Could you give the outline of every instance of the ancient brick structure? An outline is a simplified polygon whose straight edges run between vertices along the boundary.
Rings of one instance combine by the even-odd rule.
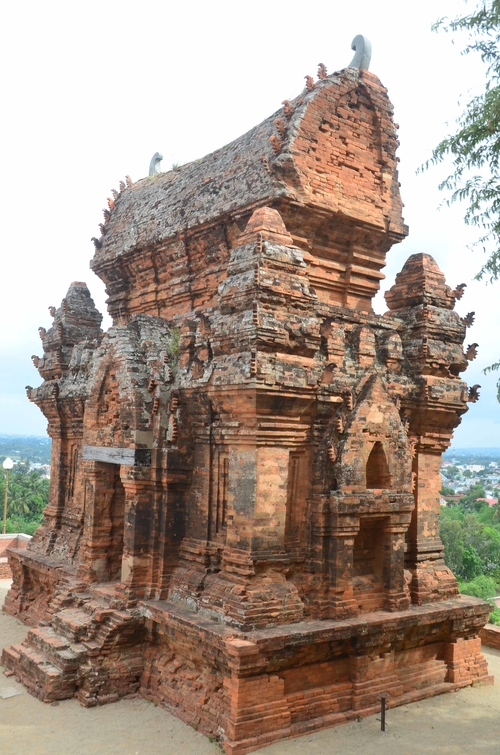
[[[22,534],[0,534],[0,579],[12,579],[12,574],[6,553],[8,548],[13,547],[20,549],[25,549],[31,539],[30,536]]]
[[[88,707],[138,693],[174,710],[179,716],[222,741],[228,754],[241,755],[280,738],[294,736],[373,712],[386,691],[392,706],[489,679],[478,636],[490,609],[481,600],[459,596],[455,579],[444,563],[438,525],[441,456],[475,393],[459,378],[476,346],[463,350],[466,324],[453,309],[463,287],[452,290],[429,254],[412,255],[386,296],[389,312],[380,317],[371,310],[389,248],[406,236],[396,168],[397,135],[386,90],[372,73],[352,67],[329,76],[322,65],[317,83],[309,77],[303,94],[242,137],[200,161],[132,183],[129,178],[109,202],[91,266],[106,284],[113,327],[105,334],[85,284],[73,282],[48,331],[41,329],[44,356],[34,358],[44,382],[27,393],[46,415],[53,444],[51,494],[44,521],[27,550],[9,550],[14,580],[5,608],[33,626],[23,644],[5,649],[2,660],[45,702],[75,696]]]

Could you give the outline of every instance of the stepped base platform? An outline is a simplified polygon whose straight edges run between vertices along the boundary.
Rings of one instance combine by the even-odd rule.
[[[113,598],[113,585],[97,585],[65,597],[65,607],[51,614],[51,624],[30,630],[24,642],[3,650],[2,661],[41,701],[50,702],[76,696],[85,707],[105,704],[137,693],[169,710],[204,733],[218,739],[228,755],[244,755],[278,740],[291,738],[370,715],[380,709],[380,693],[387,693],[390,708],[477,683],[491,683],[478,636],[490,607],[481,600],[464,596],[393,613],[379,611],[340,621],[306,621],[244,633],[168,601],[142,601],[132,609],[124,609]]]
[[[202,618],[167,602],[151,601],[142,603],[148,635],[140,691],[143,696],[168,708],[203,732],[223,739],[225,751],[230,755],[243,755],[281,739],[294,737],[369,715],[380,710],[380,693],[385,692],[392,707],[477,683],[491,683],[478,635],[489,609],[480,599],[461,597],[393,613],[379,611],[340,621],[309,621],[243,633]]]

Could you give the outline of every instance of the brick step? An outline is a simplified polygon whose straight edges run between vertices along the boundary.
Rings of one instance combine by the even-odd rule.
[[[292,723],[318,718],[330,714],[345,713],[351,709],[351,705],[352,695],[344,693],[337,695],[332,694],[327,697],[314,699],[300,700],[289,703]]]
[[[53,615],[52,620],[52,625],[55,632],[75,643],[79,643],[83,640],[89,640],[94,637],[96,629],[96,623],[93,616],[80,608],[67,608]]]
[[[64,671],[49,660],[45,654],[41,653],[35,648],[23,643],[19,649],[18,673],[24,685],[37,697],[45,702],[67,699],[73,697],[76,687],[76,670],[70,671]]]
[[[85,647],[78,643],[72,643],[66,638],[58,634],[50,627],[38,627],[38,628],[30,630],[24,642],[46,656],[47,658],[64,671],[69,671],[76,670],[85,657],[87,652]]]
[[[404,679],[413,675],[425,672],[431,672],[435,669],[446,669],[449,665],[443,660],[434,659],[422,662],[394,669],[399,678]]]
[[[273,716],[287,710],[285,704],[282,699],[265,704],[256,704],[247,706],[238,711],[235,721],[237,723],[246,723],[252,721],[258,720],[266,714],[269,716]]]
[[[403,688],[400,681],[386,681],[382,680],[376,684],[372,681],[370,686],[362,685],[363,689],[357,689],[353,690],[352,701],[352,706],[353,710],[359,710],[379,705],[380,693],[386,693],[391,697],[396,698],[400,698],[403,693]]]
[[[277,722],[279,721],[288,723],[290,718],[288,709],[284,706],[277,709],[268,715],[264,715],[260,714],[254,718],[243,721],[238,720],[232,724],[235,736],[235,739],[246,738],[252,734],[257,729],[262,734],[275,731]]]
[[[456,687],[449,683],[441,683],[421,689],[415,689],[414,691],[405,693],[402,697],[399,698],[397,702],[398,706],[408,704],[416,701],[447,692],[453,691]],[[389,708],[390,706],[390,699],[389,701]]]
[[[335,707],[342,702],[348,700],[350,701],[352,694],[351,690],[346,691],[333,691],[329,694],[319,695],[315,697],[301,698],[291,699],[287,697],[287,701],[290,707],[297,708],[300,706],[306,707],[311,705],[321,707],[322,705],[326,705],[330,706],[335,705]]]
[[[107,610],[102,612],[103,618],[102,623],[100,623],[94,636],[95,641],[105,645],[111,636],[113,643],[114,647],[121,646],[128,646],[130,637],[137,631],[138,626],[143,624],[143,619],[117,610]],[[119,630],[119,636],[117,636],[117,630]]]
[[[403,686],[403,693],[428,686],[432,686],[435,684],[444,683],[448,672],[447,665],[443,662],[438,662],[432,663],[426,663],[409,669],[398,675]]]
[[[439,668],[432,670],[428,670],[413,674],[402,679],[401,681],[405,690],[415,688],[424,684],[430,684],[444,682],[447,674],[447,667]]]
[[[327,698],[333,695],[345,693],[351,694],[352,690],[352,682],[348,681],[331,685],[324,685],[316,688],[298,691],[293,693],[285,694],[287,701],[294,702],[298,700],[319,699],[323,697]]]
[[[339,705],[327,704],[326,703],[317,707],[311,704],[307,706],[303,706],[299,708],[290,708],[291,723],[295,724],[304,721],[310,721],[328,715],[337,715],[345,714],[351,710],[350,700],[348,700]]]
[[[382,691],[384,687],[388,687],[401,686],[401,681],[395,673],[391,673],[386,676],[371,679],[361,682],[353,682],[353,694],[359,695],[379,689]]]
[[[91,593],[86,591],[73,591],[71,594],[71,598],[75,607],[81,607],[85,604],[92,599]]]
[[[0,659],[0,663],[10,670],[15,672],[17,675],[17,671],[19,662],[20,644],[12,645],[4,648]]]
[[[102,583],[89,586],[89,591],[93,599],[101,604],[103,608],[110,608],[119,609],[123,607],[123,599],[116,595],[115,588],[117,583]]]

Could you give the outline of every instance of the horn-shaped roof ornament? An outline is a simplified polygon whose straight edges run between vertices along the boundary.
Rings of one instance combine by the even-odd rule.
[[[163,159],[162,153],[156,152],[151,159],[149,169],[149,176],[155,175],[161,172],[160,168],[160,164]]]
[[[365,35],[357,35],[353,40],[350,48],[356,52],[348,68],[356,68],[360,70],[368,70],[370,65],[372,48],[370,40]]]

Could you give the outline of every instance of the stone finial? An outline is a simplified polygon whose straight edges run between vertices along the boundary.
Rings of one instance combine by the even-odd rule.
[[[262,157],[262,162],[266,171],[266,173],[271,174],[271,169],[268,157],[266,155]]]
[[[313,90],[315,85],[314,81],[312,77],[308,75],[304,77],[306,81],[306,88],[309,92]]]
[[[149,167],[149,176],[155,175],[161,172],[160,168],[160,164],[163,159],[163,155],[157,151],[151,159]]]
[[[278,138],[274,135],[273,135],[269,137],[269,141],[273,150],[274,154],[280,154],[282,147],[280,142]]]
[[[321,80],[327,78],[328,74],[327,73],[327,69],[325,65],[326,64],[321,63],[319,64],[318,65],[318,78]]]
[[[480,396],[479,392],[479,388],[482,386],[478,384],[474,384],[474,385],[470,387],[468,393],[467,397],[467,401],[472,403],[476,403]]]
[[[264,240],[268,240],[286,246],[294,246],[294,242],[285,225],[281,216],[277,210],[266,206],[256,209],[249,219],[245,228],[238,240],[239,245],[255,242],[259,235]]]
[[[120,192],[122,192],[126,189],[126,185],[124,181],[122,180],[120,180],[119,183],[119,188]]]
[[[478,345],[477,343],[473,343],[469,345],[468,344],[465,354],[467,361],[471,361],[475,359],[477,355],[477,351]]]
[[[53,317],[55,317],[56,313],[56,307],[52,306],[49,306],[48,308],[50,316]]]
[[[112,211],[114,208],[115,204],[114,199],[113,199],[110,197],[107,198],[107,203],[110,211]]]
[[[401,272],[397,274],[395,284],[385,294],[385,298],[390,311],[396,311],[418,306],[422,307],[422,318],[425,319],[425,307],[430,305],[452,310],[455,304],[455,295],[451,288],[446,285],[445,279],[436,262],[429,254],[418,253],[410,256],[403,267]]]
[[[355,68],[361,70],[369,70],[370,61],[371,61],[372,46],[370,40],[363,35],[357,35],[353,40],[350,48],[356,52],[351,62],[348,67],[351,68]]]
[[[283,111],[286,118],[290,118],[293,114],[294,110],[294,106],[292,104],[289,100],[284,100],[282,103],[284,107],[283,106]]]
[[[464,291],[467,286],[467,284],[465,283],[461,283],[455,288],[453,292],[455,299],[459,300],[463,297]]]
[[[129,188],[133,186],[133,182],[130,176],[128,175],[126,175],[125,178],[127,187]]]
[[[285,134],[286,130],[286,126],[282,119],[281,118],[277,118],[273,120],[273,123],[280,138],[283,138]]]
[[[98,239],[96,237],[92,237],[91,240],[93,243],[96,250],[100,249],[102,246],[102,242]]]
[[[471,327],[473,325],[475,317],[475,312],[473,311],[468,313],[465,317],[461,318],[462,323],[467,327]]]

